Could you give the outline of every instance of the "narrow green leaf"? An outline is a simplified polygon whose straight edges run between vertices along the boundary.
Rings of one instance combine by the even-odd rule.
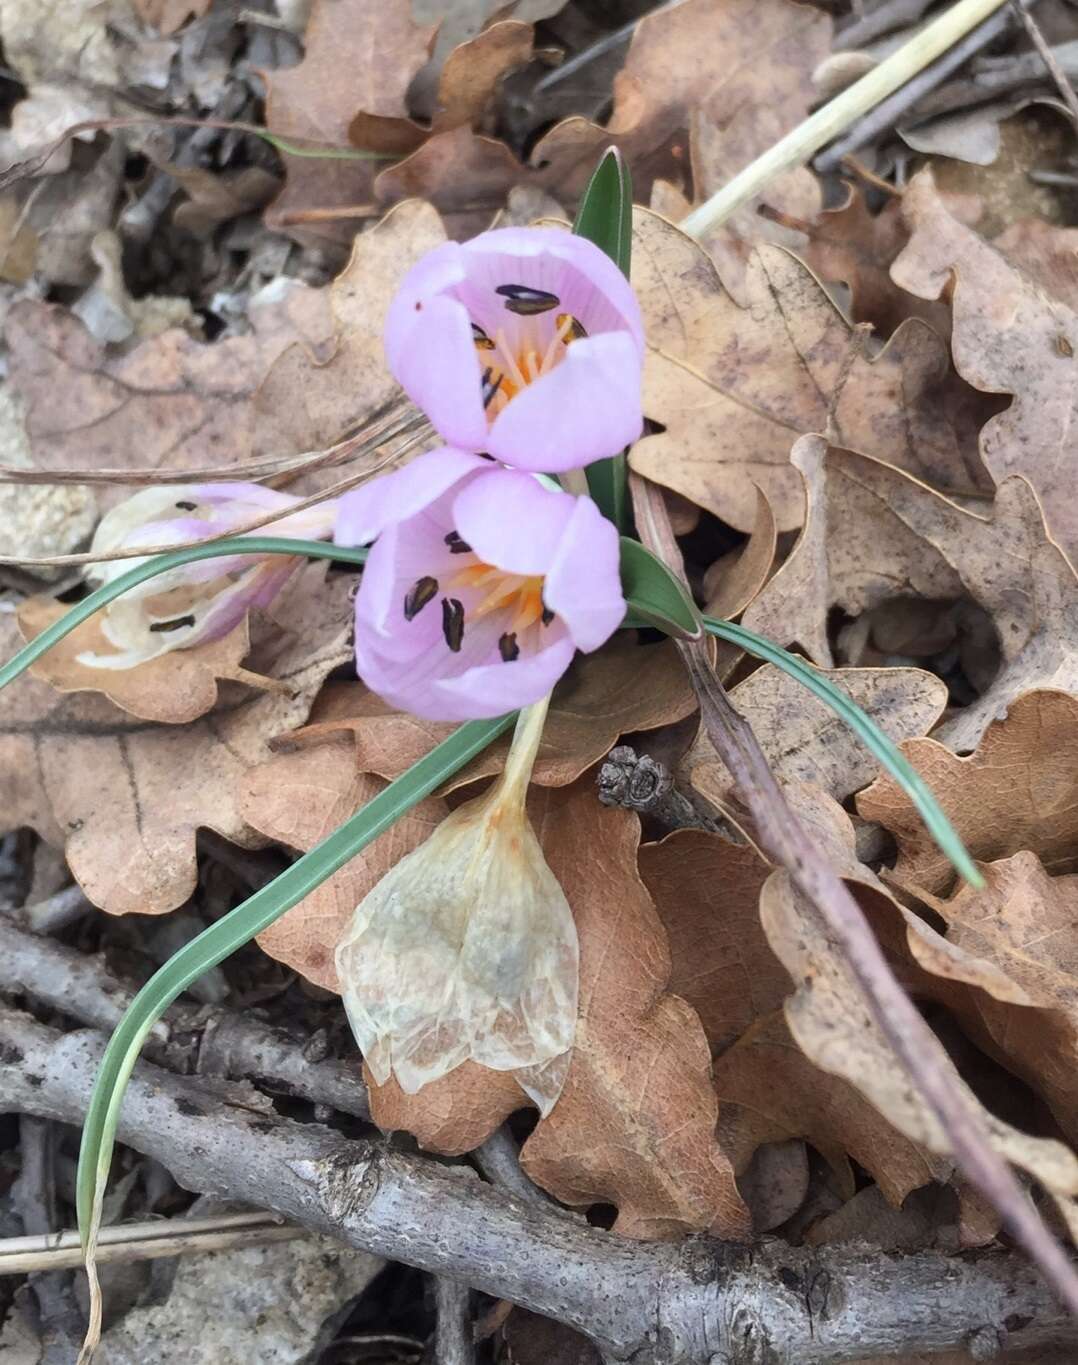
[[[923,780],[894,743],[846,694],[836,687],[814,666],[740,625],[704,616],[703,625],[708,632],[738,646],[755,657],[773,664],[802,684],[835,712],[903,788],[913,803],[935,843],[969,884],[978,889],[984,886],[984,881],[964,844]]]
[[[84,1252],[96,1230],[125,1088],[147,1034],[164,1011],[189,984],[253,938],[310,893],[415,805],[482,751],[515,721],[515,713],[496,719],[467,722],[370,801],[361,810],[269,884],[180,949],[139,992],[114,1031],[100,1066],[83,1130],[77,1181],[77,1212]]]
[[[6,664],[0,667],[0,689],[12,681],[49,649],[96,612],[136,585],[171,569],[202,560],[241,553],[264,554],[285,554],[362,564],[369,553],[366,548],[344,548],[322,542],[264,536],[245,536],[219,540],[153,557],[90,594],[25,646]]]
[[[636,540],[622,535],[620,568],[623,591],[633,623],[653,626],[672,636],[684,639],[698,639],[702,632],[702,618],[687,589],[665,564]]]
[[[627,277],[630,272],[632,229],[632,189],[629,168],[616,148],[610,148],[600,161],[585,191],[573,228],[574,233],[591,241],[611,257]],[[622,531],[626,523],[627,499],[627,476],[625,456],[620,454],[594,462],[585,470],[589,492],[604,515]]]
[[[630,271],[632,227],[632,188],[629,168],[618,150],[612,147],[602,157],[585,190],[573,227],[573,232],[591,241],[611,257],[628,278]]]

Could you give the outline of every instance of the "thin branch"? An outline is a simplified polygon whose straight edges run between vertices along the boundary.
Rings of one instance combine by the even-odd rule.
[[[963,1345],[974,1332],[993,1332],[1000,1343],[1034,1350],[1062,1340],[1078,1345],[1078,1329],[1067,1320],[1041,1276],[1019,1258],[1000,1253],[892,1256],[866,1248],[796,1248],[775,1241],[747,1249],[699,1238],[676,1244],[622,1239],[556,1210],[523,1203],[485,1183],[466,1168],[452,1167],[375,1142],[347,1141],[316,1124],[303,1124],[230,1104],[195,1078],[177,1078],[143,1062],[134,1071],[120,1120],[120,1140],[165,1164],[185,1188],[241,1200],[363,1249],[465,1282],[582,1331],[612,1360],[650,1365],[677,1360],[682,1365],[756,1365],[764,1359],[787,1365],[828,1365],[876,1354],[941,1351]],[[80,1123],[106,1040],[90,1030],[62,1035],[15,1011],[0,1010],[0,1109]]]
[[[475,1365],[476,1357],[471,1305],[472,1292],[468,1286],[446,1276],[439,1276],[434,1280],[436,1323],[434,1347],[434,1365]]]
[[[1078,100],[1073,86],[1052,49],[1047,42],[1040,28],[1023,5],[1012,0],[1012,8],[1016,10],[1037,52],[1057,87],[1070,113],[1076,129],[1078,129]]]
[[[1006,1161],[992,1146],[981,1116],[954,1085],[954,1070],[941,1044],[895,978],[859,905],[787,804],[750,724],[735,710],[711,665],[704,642],[677,642],[700,702],[703,723],[715,750],[732,775],[740,798],[754,819],[756,843],[771,860],[788,871],[795,886],[819,912],[844,956],[879,1027],[925,1103],[945,1131],[955,1159],[966,1176],[1005,1219],[1013,1235],[1042,1269],[1078,1318],[1078,1274],[1069,1258],[1045,1226]],[[638,530],[644,543],[679,574],[684,570],[660,489],[633,473],[629,478]]]

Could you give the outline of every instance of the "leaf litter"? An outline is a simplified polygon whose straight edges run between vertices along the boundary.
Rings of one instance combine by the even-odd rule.
[[[977,99],[974,78],[1022,57],[1007,47],[921,102],[848,179],[791,171],[702,243],[675,222],[807,115],[818,99],[820,67],[861,7],[695,0],[644,17],[612,67],[567,34],[604,35],[576,3],[484,8],[315,0],[309,19],[215,27],[215,4],[146,0],[108,22],[93,10],[5,28],[5,57],[18,77],[3,151],[18,162],[78,120],[118,113],[126,69],[170,111],[262,120],[273,135],[339,155],[275,154],[234,130],[106,132],[77,139],[0,196],[0,301],[11,412],[2,465],[49,472],[225,470],[324,451],[376,421],[410,434],[367,459],[273,478],[303,495],[431,444],[407,425],[382,355],[382,316],[404,272],[433,245],[537,212],[570,217],[599,152],[618,145],[636,179],[633,272],[645,319],[645,432],[629,463],[666,491],[697,600],[809,658],[877,720],[928,783],[984,871],[986,890],[958,887],[908,799],[816,701],[779,673],[724,646],[718,663],[785,791],[859,899],[894,971],[953,1049],[954,1082],[1003,1152],[1076,1229],[1077,1050],[1078,692],[1074,511],[1069,479],[1078,296],[1074,221],[1065,190],[1000,198],[1015,159],[1059,144],[1035,133],[1046,113]],[[922,1245],[990,1242],[998,1230],[955,1170],[947,1140],[908,1083],[812,907],[758,854],[731,778],[696,725],[694,693],[673,646],[625,636],[577,663],[557,692],[534,773],[531,818],[578,921],[581,1010],[569,1082],[553,1114],[535,1124],[513,1079],[468,1063],[414,1096],[372,1085],[374,1120],[444,1155],[469,1153],[510,1119],[531,1181],[569,1207],[611,1206],[614,1232],[632,1237],[745,1236],[755,1226],[813,1244],[846,1224],[884,1235],[885,1209],[917,1223]],[[249,867],[305,851],[445,737],[446,728],[388,708],[350,672],[349,574],[311,566],[277,607],[217,642],[106,676],[78,662],[100,633],[90,621],[0,696],[4,827],[62,855],[91,902],[110,914],[85,940],[106,945],[137,916],[206,905],[221,871],[206,830]],[[357,902],[458,803],[502,769],[503,739],[264,933],[242,969],[248,986],[301,1008],[334,1008],[333,946]],[[644,801],[639,813],[598,803],[596,773],[614,745],[658,761],[681,802]],[[64,610],[14,570],[4,570],[4,657]],[[22,525],[0,526],[3,552],[43,542]],[[785,1171],[782,1196],[750,1198],[763,1170]],[[1052,42],[1078,37],[1073,15],[1059,13]],[[551,50],[584,66],[561,80]]]

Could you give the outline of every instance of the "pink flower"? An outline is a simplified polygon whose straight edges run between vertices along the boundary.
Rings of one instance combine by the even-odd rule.
[[[644,343],[640,310],[630,285],[615,264],[593,242],[556,228],[506,228],[487,232],[464,244],[450,242],[431,251],[408,273],[389,310],[385,336],[387,360],[394,375],[446,442],[463,449],[489,453],[506,464],[533,471],[562,472],[615,454],[640,436],[642,428],[641,383]]]
[[[498,467],[478,456],[445,446],[341,498],[335,538],[341,545],[364,544],[377,537],[367,560],[356,601],[356,654],[358,671],[370,688],[399,708],[430,719],[460,720],[501,715],[545,697],[568,666],[576,650],[594,651],[617,629],[626,611],[619,578],[619,535],[590,499],[546,489],[531,475]]]
[[[119,652],[105,655],[88,652],[78,656],[81,663],[105,669],[128,669],[168,651],[213,641],[229,633],[252,608],[268,606],[303,560],[295,556],[251,554],[209,559],[168,571],[129,590],[105,609],[100,620],[103,633]],[[294,506],[301,499],[251,483],[232,482],[200,485],[163,486],[142,490],[110,510],[99,524],[91,547],[96,551],[183,544],[236,530],[271,512]],[[276,521],[265,528],[264,534],[312,539],[329,537],[336,514],[336,503],[328,501]],[[145,561],[136,557],[92,564],[86,576],[96,585],[106,584]]]

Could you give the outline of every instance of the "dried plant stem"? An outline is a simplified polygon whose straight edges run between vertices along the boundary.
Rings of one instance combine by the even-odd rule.
[[[97,1263],[134,1262],[187,1254],[198,1254],[297,1239],[308,1235],[306,1229],[282,1222],[277,1215],[260,1212],[188,1219],[178,1218],[106,1227],[99,1236]],[[0,1275],[17,1274],[80,1268],[84,1261],[77,1231],[0,1239]]]
[[[937,1039],[894,976],[877,941],[854,898],[790,809],[750,725],[734,708],[710,662],[704,642],[677,642],[699,698],[703,722],[711,743],[733,777],[741,800],[753,817],[755,840],[768,858],[788,871],[795,886],[819,912],[848,964],[879,1027],[919,1093],[948,1137],[956,1162],[1003,1217],[1013,1235],[1039,1265],[1069,1309],[1078,1317],[1078,1274],[1064,1251],[1043,1223],[1006,1161],[994,1150],[982,1120],[955,1086],[953,1068]],[[644,543],[679,574],[684,568],[660,489],[633,473],[629,477],[637,526]]]
[[[1024,5],[1011,0],[1012,8],[1016,10],[1037,52],[1057,87],[1066,104],[1077,129],[1078,127],[1078,102],[1073,85],[1033,17],[1028,13]]]
[[[434,1347],[434,1365],[476,1365],[475,1345],[471,1309],[472,1290],[466,1285],[445,1275],[435,1278],[436,1329]]]
[[[680,227],[691,236],[704,237],[755,196],[779,174],[805,163],[817,152],[964,37],[971,30],[1000,8],[1007,0],[960,0],[867,74],[815,112],[683,219]]]

